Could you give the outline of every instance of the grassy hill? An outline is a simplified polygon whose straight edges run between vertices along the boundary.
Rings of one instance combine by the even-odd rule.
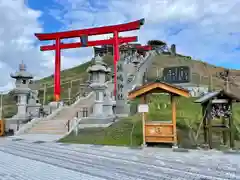
[[[138,145],[142,142],[141,129],[141,119],[137,114],[123,120],[106,129],[100,128],[94,129],[81,130],[79,136],[75,137],[71,135],[62,140],[62,142],[67,142],[88,143],[99,144]],[[183,56],[174,56],[164,54],[166,55],[159,55],[155,57],[151,66],[148,70],[147,77],[150,80],[155,80],[158,71],[165,67],[172,66],[181,66],[185,65],[190,67],[192,72],[192,84],[209,85],[211,75],[212,77],[212,85],[216,88],[223,87],[223,80],[219,79],[216,74],[223,71],[224,68],[208,64],[201,61],[191,60],[190,58]],[[201,120],[201,109],[199,105],[193,103],[194,98],[185,99],[180,97],[178,104],[177,120],[179,141],[182,147],[192,147],[196,143],[193,137],[195,135]],[[62,96],[63,99],[68,98],[68,90],[71,89],[72,97],[80,91],[79,84],[85,83],[88,78],[86,70],[91,63],[90,61],[70,69],[67,69],[61,72]],[[154,120],[165,119],[170,119],[170,111],[169,107],[163,109],[163,104],[168,104],[168,100],[163,95],[157,98],[155,97],[150,106],[150,112],[149,117]],[[41,89],[39,96],[42,103],[43,99],[43,88],[45,83],[47,88],[46,95],[47,99],[50,100],[53,94],[53,75],[37,81]],[[16,111],[16,107],[12,97],[8,95],[9,96],[4,96],[4,113],[6,117],[11,117]],[[234,116],[236,127],[236,139],[238,139],[238,127],[240,123],[240,106],[236,105],[234,107]],[[238,92],[238,83],[240,83],[240,71],[236,70],[230,70],[230,75],[234,76],[235,83],[231,83]],[[113,57],[109,55],[104,57],[104,60],[111,68],[113,64]],[[135,109],[137,101],[133,101],[132,104],[132,109]],[[199,138],[198,143],[202,141],[201,134]],[[215,135],[216,138],[219,142],[219,136]],[[184,104],[184,106],[180,106],[180,104]]]
[[[220,72],[224,70],[224,68],[208,64],[200,61],[192,60],[188,57],[180,55],[174,56],[166,54],[162,54],[164,55],[159,55],[155,57],[151,66],[148,70],[147,76],[149,80],[156,79],[157,71],[165,67],[171,66],[175,66],[186,65],[190,67],[192,72],[192,83],[202,85],[209,85],[209,77],[212,76],[212,85],[218,88],[223,86],[223,81],[216,77],[216,73]],[[88,78],[88,75],[86,71],[87,67],[90,65],[91,61],[89,61],[73,68],[68,69],[61,71],[61,97],[66,100],[69,96],[69,87],[71,90],[71,97],[77,94],[80,90],[79,84],[85,83]],[[41,103],[43,101],[43,93],[44,85],[46,85],[46,102],[52,99],[53,95],[53,75],[42,79],[36,82],[40,85],[40,90],[39,94]],[[16,112],[16,108],[15,103],[10,96],[5,96],[3,101],[4,105],[4,113],[6,117],[10,117]],[[237,85],[240,81],[240,71],[236,70],[231,70],[230,74],[235,76],[235,88]],[[113,65],[113,58],[110,54],[104,57],[104,61],[111,66]]]

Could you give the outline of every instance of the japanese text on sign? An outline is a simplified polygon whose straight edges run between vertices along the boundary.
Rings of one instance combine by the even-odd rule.
[[[168,67],[163,69],[163,81],[170,83],[186,83],[190,82],[190,68],[187,66],[180,66],[178,67]]]
[[[124,85],[123,82],[124,84],[123,73],[123,69],[122,64],[118,64],[117,69],[117,98],[118,100],[122,100],[124,99],[123,92]]]

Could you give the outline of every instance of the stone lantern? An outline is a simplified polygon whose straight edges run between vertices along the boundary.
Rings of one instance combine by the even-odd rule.
[[[19,66],[19,71],[13,74],[11,74],[11,77],[15,79],[15,86],[17,86],[13,89],[12,94],[14,95],[17,102],[17,114],[11,118],[14,119],[15,119],[23,121],[29,120],[29,116],[27,112],[28,97],[31,93],[31,89],[29,87],[30,82],[31,84],[31,79],[33,79],[33,75],[26,71],[26,65],[22,63]]]
[[[93,113],[92,116],[97,117],[105,117],[106,115],[103,110],[104,102],[104,98],[107,87],[106,81],[107,73],[108,75],[111,71],[111,69],[107,67],[106,63],[104,63],[102,59],[99,55],[95,57],[95,61],[93,65],[88,68],[87,71],[90,75],[90,85],[89,85],[93,91],[94,91],[96,96],[94,105],[93,109]]]

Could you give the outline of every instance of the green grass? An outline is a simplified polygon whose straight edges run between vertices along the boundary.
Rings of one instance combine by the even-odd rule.
[[[59,141],[62,142],[71,143],[92,144],[116,145],[127,146],[137,146],[141,144],[142,140],[142,131],[141,133],[142,125],[140,119],[136,116],[129,118],[125,118],[115,123],[109,127],[105,128],[88,128],[80,130],[78,137],[73,134],[72,134]],[[131,140],[131,136],[132,138],[132,143]]]
[[[142,130],[141,117],[137,114],[130,117],[121,120],[115,123],[111,126],[107,128],[89,128],[81,130],[80,129],[78,137],[72,134],[59,141],[67,143],[93,144],[110,145],[133,146],[140,146],[142,142]],[[203,144],[203,139],[202,128],[200,129],[199,138],[195,142],[195,137],[197,133],[200,124],[202,120],[201,112],[201,108],[199,104],[194,103],[195,98],[187,98],[179,97],[177,103],[177,118],[178,138],[178,142],[180,147],[189,148],[195,148],[197,144]],[[151,98],[151,102],[149,106],[149,112],[147,116],[149,120],[171,120],[171,108],[169,102],[169,96],[161,95],[155,96]],[[234,105],[234,117],[235,123],[238,127],[240,123],[239,119],[240,113],[240,105]],[[215,149],[220,147],[219,137],[219,133],[214,133],[215,145]],[[235,134],[236,144],[240,145],[239,144],[239,134],[236,129]],[[132,106],[136,106],[139,101],[137,100],[132,102]],[[131,134],[133,126],[134,126],[133,133]]]

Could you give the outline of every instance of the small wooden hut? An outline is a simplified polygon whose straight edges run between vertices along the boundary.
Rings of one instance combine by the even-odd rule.
[[[150,95],[153,93],[168,93],[170,98],[172,109],[172,119],[169,121],[152,121],[148,119],[147,118],[147,114],[143,112],[143,139],[144,143],[171,143],[175,145],[177,144],[176,113],[176,100],[175,100],[177,96],[189,97],[190,95],[188,91],[188,90],[182,88],[174,85],[163,82],[157,80],[157,81],[145,84],[137,88],[130,92],[129,93],[128,98],[131,100],[136,99],[134,98],[140,97],[141,99],[141,103],[144,104],[148,104],[148,95]]]
[[[232,103],[235,102],[239,102],[240,100],[240,96],[237,95],[231,92],[224,90],[220,90],[218,91],[210,92],[195,101],[195,103],[201,103],[202,109],[203,123],[202,121],[203,126],[204,136],[204,143],[208,145],[211,150],[213,147],[213,137],[212,132],[214,131],[218,131],[222,132],[223,138],[223,144],[226,145],[229,137],[230,147],[232,148],[234,147],[233,116],[232,107]],[[217,121],[217,120],[217,119],[221,121]]]

